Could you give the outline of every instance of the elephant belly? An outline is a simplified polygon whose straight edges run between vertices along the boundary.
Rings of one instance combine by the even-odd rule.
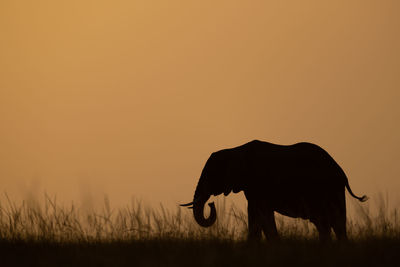
[[[283,203],[276,204],[274,210],[279,213],[283,215],[295,218],[299,218],[308,219],[313,218],[316,213],[318,213],[318,208],[315,204],[317,203],[311,203],[308,201],[302,200],[299,200],[295,201],[290,201]]]
[[[301,210],[291,209],[276,209],[275,211],[282,215],[294,218],[299,218],[308,219],[310,218],[310,214],[306,212]]]

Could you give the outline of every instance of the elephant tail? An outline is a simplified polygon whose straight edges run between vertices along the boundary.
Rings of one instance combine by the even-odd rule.
[[[365,195],[364,195],[361,197],[356,196],[352,191],[348,182],[348,180],[346,177],[345,182],[345,186],[352,197],[356,198],[357,199],[362,202],[364,202],[368,200],[368,197]]]

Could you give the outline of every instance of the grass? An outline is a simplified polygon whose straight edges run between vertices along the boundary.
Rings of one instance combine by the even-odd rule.
[[[317,233],[313,225],[302,219],[290,219],[277,215],[277,222],[282,241],[278,243],[269,243],[265,241],[256,244],[246,243],[247,225],[246,213],[222,201],[217,205],[218,219],[215,225],[209,228],[201,228],[195,222],[190,211],[180,208],[172,211],[161,206],[154,208],[147,207],[137,200],[124,208],[112,209],[107,197],[101,210],[86,210],[73,205],[58,204],[56,198],[45,195],[43,202],[32,201],[16,204],[7,197],[5,202],[0,204],[0,266],[7,266],[291,266],[295,265],[306,266],[400,266],[400,225],[396,208],[389,209],[387,198],[381,195],[376,198],[375,211],[370,207],[370,203],[361,205],[354,204],[354,211],[348,221],[349,242],[342,243],[334,242],[322,245],[317,241]]]

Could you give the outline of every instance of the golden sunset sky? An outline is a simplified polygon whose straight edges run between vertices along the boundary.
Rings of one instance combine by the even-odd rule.
[[[306,141],[318,144],[327,150],[346,171],[354,193],[372,195],[385,191],[395,200],[400,189],[400,0],[331,1],[191,1],[185,0],[107,1],[1,0],[0,5],[0,190],[13,198],[42,196],[44,191],[63,200],[86,201],[107,194],[113,203],[124,204],[134,197],[153,203],[161,202],[170,205],[191,200],[202,168],[211,152],[257,139],[282,144]]]

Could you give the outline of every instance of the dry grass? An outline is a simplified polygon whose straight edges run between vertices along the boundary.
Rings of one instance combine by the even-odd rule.
[[[17,205],[7,197],[7,202],[0,204],[0,240],[19,240],[65,242],[100,242],[105,241],[110,242],[119,241],[159,239],[215,239],[220,238],[232,240],[238,240],[243,237],[246,226],[246,216],[242,211],[238,211],[232,206],[228,210],[223,202],[218,211],[220,216],[215,226],[207,229],[199,227],[194,221],[192,213],[185,209],[178,207],[173,211],[166,209],[161,205],[156,208],[151,208],[144,205],[139,201],[133,201],[127,207],[116,209],[111,208],[108,198],[104,199],[103,207],[99,210],[91,210],[81,209],[73,204],[67,206],[57,204],[56,198],[45,195],[43,203],[22,201],[21,205]]]
[[[65,242],[103,242],[158,239],[188,239],[192,240],[201,239],[245,240],[247,232],[247,216],[245,212],[232,206],[228,207],[224,200],[217,204],[218,220],[214,226],[209,228],[202,228],[195,223],[192,214],[189,210],[178,207],[173,211],[166,209],[161,205],[156,208],[151,208],[144,205],[139,201],[134,201],[126,207],[117,209],[111,209],[109,201],[105,196],[103,207],[98,211],[81,209],[72,204],[68,206],[58,204],[55,197],[45,196],[42,204],[35,201],[23,201],[19,206],[7,197],[7,203],[0,203],[0,240],[19,240]],[[355,218],[348,218],[348,234],[352,240],[374,238],[400,238],[400,226],[397,209],[388,210],[388,200],[380,195],[377,202],[377,212],[371,212],[370,205],[352,202],[356,213]],[[314,239],[318,236],[313,225],[306,220],[298,219],[289,219],[278,214],[276,218],[280,234],[286,239]]]
[[[35,201],[23,202],[18,205],[9,199],[0,205],[0,266],[198,266],[333,266],[398,266],[400,262],[400,226],[396,208],[389,209],[387,199],[381,196],[376,199],[375,211],[371,207],[373,203],[359,205],[353,203],[354,214],[348,221],[349,242],[341,243],[335,242],[323,245],[319,244],[314,226],[306,221],[299,219],[290,219],[277,215],[278,228],[283,238],[283,242],[275,243],[262,242],[255,244],[246,242],[247,226],[246,213],[222,201],[217,204],[218,219],[215,225],[209,228],[201,228],[195,223],[191,212],[181,207],[171,211],[162,206],[151,208],[144,205],[139,201],[134,201],[126,208],[112,209],[106,197],[102,209],[95,211],[90,211],[71,205],[58,204],[55,197],[45,196],[42,204]]]

